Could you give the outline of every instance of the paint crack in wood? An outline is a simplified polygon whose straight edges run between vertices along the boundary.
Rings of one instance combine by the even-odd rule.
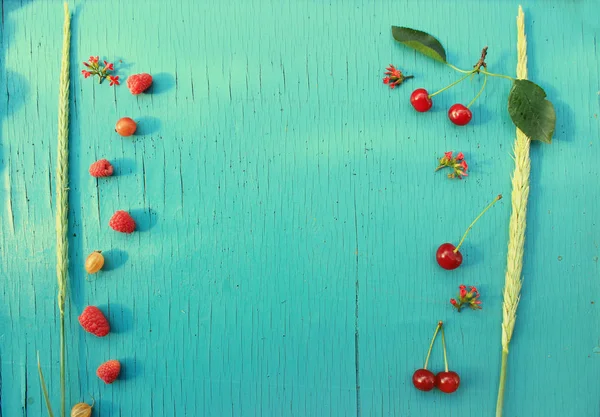
[[[356,272],[355,277],[355,377],[356,399],[356,416],[360,417],[361,415],[360,379],[360,363],[359,340],[359,261],[359,255],[358,222],[356,200],[356,191],[354,194],[354,215],[355,237],[355,261],[356,263],[355,268]]]

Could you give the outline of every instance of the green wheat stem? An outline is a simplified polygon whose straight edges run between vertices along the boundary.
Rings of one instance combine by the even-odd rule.
[[[56,239],[57,267],[56,265],[58,290],[57,301],[60,317],[59,329],[60,335],[60,391],[61,417],[66,417],[66,397],[65,318],[65,305],[68,275],[68,173],[69,119],[70,60],[71,18],[67,3],[64,3],[64,15],[63,38],[61,68],[59,82],[58,120],[57,168],[56,175]],[[38,370],[48,413],[50,417],[54,416],[50,402],[46,384],[41,369],[38,356]]]
[[[60,368],[61,412],[62,417],[66,416],[66,391],[65,382],[66,378],[65,367],[65,327],[64,322],[66,293],[68,276],[68,182],[69,112],[70,68],[70,39],[71,35],[70,22],[70,15],[67,3],[64,3],[64,17],[63,40],[59,94],[58,117],[58,135],[56,185],[56,208],[57,268],[58,296],[58,305],[60,313]]]
[[[530,140],[522,131],[517,128],[514,149],[515,168],[513,172],[511,201],[512,209],[509,226],[509,237],[504,291],[502,333],[502,357],[499,386],[496,409],[496,417],[502,417],[509,350],[509,346],[513,333],[517,315],[516,314],[521,293],[527,205],[529,192],[530,158],[529,154],[530,148]],[[517,46],[518,57],[517,66],[517,79],[527,79],[527,45],[525,33],[524,13],[521,6],[519,6],[517,21],[517,29],[518,33]]]
[[[39,355],[39,351],[37,354],[37,360],[38,372],[42,389],[43,394],[48,413],[50,417],[54,417],[54,415],[51,406],[50,400],[45,381],[41,367]]]

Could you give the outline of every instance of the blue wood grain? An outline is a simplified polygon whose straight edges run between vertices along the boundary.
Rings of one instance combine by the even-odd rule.
[[[97,415],[218,416],[366,416],[493,415],[499,370],[501,308],[510,204],[506,198],[480,221],[464,245],[465,265],[455,272],[440,271],[432,256],[440,243],[458,240],[471,219],[499,192],[509,197],[514,128],[506,112],[508,82],[494,78],[474,108],[474,123],[461,129],[448,123],[444,110],[455,102],[468,102],[478,90],[480,79],[436,97],[433,111],[416,115],[407,102],[411,90],[423,86],[433,91],[455,80],[457,73],[395,44],[389,26],[402,24],[431,32],[446,46],[450,62],[468,69],[488,44],[490,71],[514,74],[517,1],[294,1],[256,0],[245,2],[181,0],[177,2],[112,1],[73,1],[70,227],[70,280],[68,320],[68,404],[96,397]],[[532,169],[523,295],[511,351],[505,410],[507,416],[599,415],[600,407],[599,223],[599,71],[597,1],[523,0],[527,21],[530,77],[544,87],[557,109],[555,144],[532,146]],[[59,1],[3,0],[0,67],[0,416],[44,416],[35,358],[38,350],[54,402],[58,406],[59,380],[54,241],[54,172],[62,7]],[[413,371],[422,365],[431,334],[438,320],[445,320],[450,366],[462,376],[461,390],[451,396],[416,391],[409,382]],[[137,72],[151,72],[156,79],[150,94],[133,97],[124,85],[114,88],[82,78],[80,62],[92,54],[114,61],[122,79]],[[472,174],[463,181],[450,181],[433,171],[437,158],[446,150],[464,151]],[[109,317],[114,332],[101,340],[83,332],[76,318],[87,304],[98,305]],[[484,311],[455,314],[448,302],[461,283],[480,287]],[[131,210],[140,230],[124,237],[107,228],[110,215],[117,209]],[[393,92],[380,83],[385,66],[391,63],[416,76]],[[122,378],[107,387],[94,375],[99,363],[114,358],[123,362]],[[92,281],[86,280],[82,262],[92,250],[104,250],[108,267]],[[95,181],[86,170],[98,158],[111,159],[118,175]],[[124,115],[140,121],[139,134],[132,139],[119,138],[112,127]],[[443,369],[442,349],[437,345],[430,362],[433,370]]]

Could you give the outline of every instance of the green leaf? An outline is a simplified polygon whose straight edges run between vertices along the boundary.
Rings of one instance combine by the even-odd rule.
[[[409,28],[403,27],[392,26],[392,34],[395,40],[431,58],[444,63],[446,62],[446,53],[440,42],[435,38],[425,32]]]
[[[508,100],[508,110],[512,120],[515,125],[532,140],[539,140],[550,145],[555,128],[556,119],[554,107],[551,102],[547,100],[545,91],[538,85],[528,80],[524,80],[516,79],[513,84]]]

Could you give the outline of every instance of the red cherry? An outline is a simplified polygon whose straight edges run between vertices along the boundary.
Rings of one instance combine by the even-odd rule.
[[[454,245],[450,243],[443,243],[438,249],[436,253],[436,259],[439,265],[444,269],[448,270],[452,270],[458,268],[462,263],[463,259],[462,254],[458,251],[454,252],[455,248],[456,249]]]
[[[414,372],[412,380],[414,386],[418,389],[422,391],[430,391],[434,388],[435,384],[435,376],[430,370],[424,369],[419,369]]]
[[[428,94],[427,90],[423,89],[424,88],[420,88],[413,91],[410,98],[411,105],[419,112],[426,112],[431,109],[432,105],[432,101]]]
[[[459,375],[455,372],[451,371],[446,371],[444,372],[440,372],[436,375],[435,380],[435,386],[441,391],[445,393],[452,393],[456,391],[459,387],[460,383],[460,379]]]
[[[435,377],[433,373],[427,369],[427,367],[433,346],[435,340],[439,331],[443,327],[443,322],[439,321],[432,338],[430,344],[423,368],[416,370],[413,375],[412,380],[414,386],[418,389],[422,391],[429,391],[433,389],[435,385]]]
[[[436,260],[441,267],[448,270],[452,270],[458,268],[462,263],[463,258],[458,249],[459,249],[470,231],[475,224],[483,215],[489,209],[498,201],[502,198],[502,195],[498,195],[477,217],[469,226],[463,236],[457,247],[450,243],[443,243],[438,249],[436,253]]]
[[[471,121],[472,117],[472,113],[469,108],[461,104],[455,104],[449,108],[448,115],[449,119],[456,125],[463,126],[467,124]]]

